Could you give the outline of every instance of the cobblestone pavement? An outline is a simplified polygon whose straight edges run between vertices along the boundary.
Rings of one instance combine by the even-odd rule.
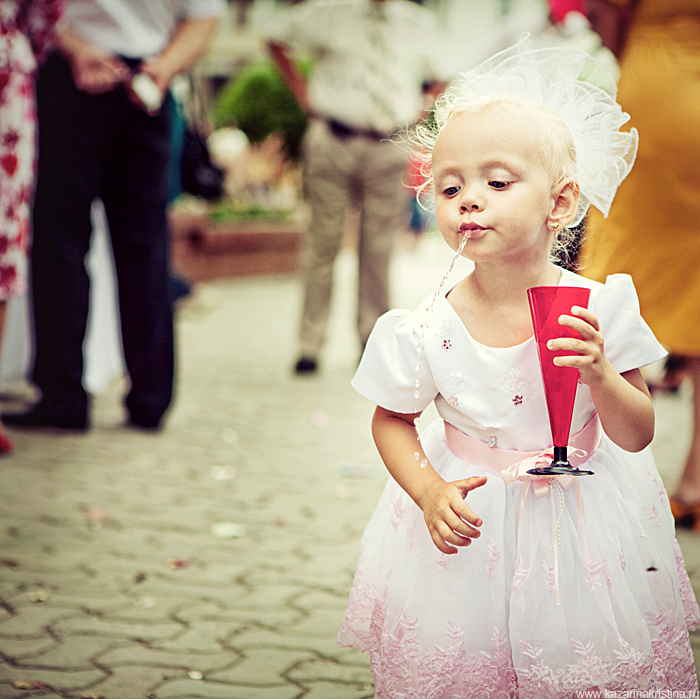
[[[301,379],[291,376],[300,293],[293,276],[216,281],[179,313],[179,394],[165,430],[157,435],[125,429],[119,380],[95,400],[92,431],[83,435],[15,432],[17,451],[0,462],[0,699],[38,697],[103,697],[107,699],[358,699],[374,696],[367,657],[335,643],[359,549],[359,539],[386,479],[368,432],[372,406],[353,392],[348,384],[357,360],[357,343],[353,334],[354,258],[347,252],[339,261],[340,292],[335,299],[332,335],[319,376]],[[400,253],[395,269],[396,304],[411,307],[437,286],[449,259],[427,242],[417,253]],[[667,485],[675,479],[687,440],[688,394],[658,400],[658,434],[654,447]],[[681,539],[692,580],[700,593],[700,541],[687,533]],[[693,637],[699,654],[700,636]]]

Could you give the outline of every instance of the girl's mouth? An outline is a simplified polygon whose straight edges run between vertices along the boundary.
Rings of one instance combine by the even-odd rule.
[[[465,239],[472,239],[481,237],[486,229],[476,224],[472,223],[462,223],[459,228],[460,235],[461,233]]]

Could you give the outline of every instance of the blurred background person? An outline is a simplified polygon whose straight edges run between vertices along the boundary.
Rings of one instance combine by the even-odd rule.
[[[304,299],[300,332],[300,355],[295,367],[296,374],[315,373],[327,329],[333,281],[333,264],[341,245],[346,214],[351,206],[359,211],[359,285],[357,319],[359,338],[363,347],[378,317],[389,309],[388,268],[396,235],[407,225],[406,189],[404,179],[409,154],[390,140],[393,135],[420,119],[449,76],[437,56],[441,45],[435,18],[428,10],[407,0],[307,0],[275,16],[265,31],[271,55],[296,99],[311,120],[303,144],[305,194],[311,210],[311,223],[305,244],[304,267]],[[314,66],[308,85],[293,60],[304,51],[312,56]]]
[[[694,415],[690,448],[682,475],[670,500],[677,523],[690,524],[700,530],[700,322],[700,236],[697,229],[700,218],[700,9],[700,0],[588,0],[588,17],[606,44],[621,56],[618,100],[639,132],[639,149],[635,166],[619,190],[607,220],[592,211],[581,257],[583,275],[603,281],[608,274],[622,272],[631,274],[638,292],[643,316],[670,354],[663,380],[653,388],[675,390],[684,374],[691,379],[694,391]]]
[[[41,399],[29,412],[4,415],[5,423],[13,427],[83,429],[89,428],[89,399],[83,384],[83,344],[88,314],[89,279],[84,262],[90,243],[92,201],[101,198],[105,208],[115,261],[124,359],[132,385],[125,400],[130,425],[157,430],[172,398],[174,378],[174,346],[172,307],[168,281],[168,229],[166,220],[169,140],[168,113],[162,104],[173,76],[189,68],[206,50],[225,9],[224,0],[66,0],[65,19],[57,33],[56,48],[40,71],[37,87],[39,129],[39,156],[31,263],[35,348],[32,379],[41,392]]]
[[[3,0],[0,4],[0,348],[2,344],[8,298],[26,293],[27,284],[27,253],[30,237],[30,206],[34,188],[36,125],[35,90],[35,73],[37,65],[52,37],[63,6],[63,0]],[[14,445],[0,424],[0,454],[10,453]]]

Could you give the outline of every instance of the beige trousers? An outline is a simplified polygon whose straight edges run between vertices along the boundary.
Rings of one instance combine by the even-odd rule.
[[[388,270],[396,232],[407,223],[409,191],[403,183],[408,154],[405,149],[389,141],[379,141],[363,136],[336,137],[324,121],[313,120],[304,140],[304,181],[306,197],[311,209],[311,225],[305,242],[303,263],[305,293],[300,332],[300,351],[302,356],[316,359],[325,339],[330,307],[333,282],[333,264],[340,248],[347,209],[352,206],[360,210],[358,299],[357,318],[359,338],[364,345],[378,317],[389,309]]]

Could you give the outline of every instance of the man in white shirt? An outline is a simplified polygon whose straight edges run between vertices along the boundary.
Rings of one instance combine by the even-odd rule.
[[[350,206],[360,208],[358,330],[363,347],[378,317],[389,309],[388,268],[395,233],[403,226],[408,213],[408,193],[403,183],[408,153],[389,140],[397,132],[413,125],[424,113],[426,92],[434,97],[448,77],[437,55],[441,47],[434,18],[426,9],[406,0],[307,0],[274,18],[266,34],[271,54],[294,95],[311,120],[303,146],[305,187],[313,216],[305,250],[305,296],[300,333],[300,356],[294,369],[298,375],[317,371],[318,356],[325,337],[331,298],[333,264],[341,242],[345,213]],[[308,86],[292,61],[293,52],[308,52],[314,57],[314,70]]]
[[[124,357],[131,384],[125,403],[131,425],[146,429],[158,429],[172,398],[174,378],[173,318],[168,283],[168,232],[166,216],[169,140],[167,105],[168,87],[175,74],[189,68],[205,51],[225,9],[224,0],[67,0],[64,22],[59,28],[56,49],[40,70],[37,86],[39,130],[39,157],[31,261],[33,308],[36,350],[32,378],[43,394],[40,400],[29,412],[2,416],[8,427],[83,429],[89,428],[89,399],[82,384],[83,364],[82,346],[87,325],[89,281],[84,261],[89,248],[91,201],[101,197],[105,207],[115,259]]]

